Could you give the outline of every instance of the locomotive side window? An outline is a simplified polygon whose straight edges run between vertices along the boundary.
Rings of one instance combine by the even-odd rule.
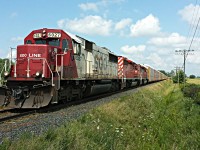
[[[81,54],[81,45],[79,43],[73,42],[74,52],[74,54],[79,55]]]
[[[68,41],[67,39],[63,39],[62,42],[62,50],[66,52],[68,49],[69,48]]]
[[[109,53],[109,61],[111,62],[118,63],[118,57],[114,55]]]
[[[129,64],[125,59],[124,61],[124,65],[128,65]]]
[[[27,40],[26,43],[27,44],[32,44],[32,41],[31,40]]]
[[[137,64],[135,67],[135,70],[138,70]]]

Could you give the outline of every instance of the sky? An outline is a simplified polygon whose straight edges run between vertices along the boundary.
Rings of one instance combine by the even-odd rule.
[[[198,26],[198,20],[200,16],[200,0],[158,0],[99,0],[75,0],[71,1],[67,0],[36,0],[32,1],[22,0],[0,0],[0,19],[0,58],[4,58],[8,57],[10,47],[16,48],[19,45],[23,44],[23,39],[33,30],[43,28],[49,28],[62,29],[66,31],[80,36],[93,42],[102,47],[106,47],[116,54],[127,57],[137,63],[143,64],[147,64],[159,70],[164,70],[169,72],[177,67],[183,67],[183,54],[175,52],[175,50],[196,50],[188,54],[186,60],[186,74],[200,76],[200,49],[198,48],[200,45],[200,29]]]

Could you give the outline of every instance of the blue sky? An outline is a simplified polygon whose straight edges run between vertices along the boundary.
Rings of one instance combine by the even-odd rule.
[[[23,38],[33,30],[40,28],[61,28],[71,33],[76,34],[96,43],[98,45],[103,46],[108,48],[116,54],[125,56],[131,59],[137,63],[148,64],[157,69],[170,71],[177,66],[182,66],[183,62],[183,55],[175,55],[175,49],[188,49],[190,41],[194,31],[189,32],[192,26],[196,24],[191,22],[193,13],[198,10],[200,1],[196,0],[169,0],[165,1],[145,0],[85,0],[87,1],[79,0],[70,1],[64,0],[55,1],[51,0],[33,0],[35,1],[19,0],[18,1],[10,0],[6,1],[0,1],[0,16],[1,20],[0,27],[0,57],[3,58],[7,57],[9,52],[9,47],[15,47],[18,45],[23,43]],[[187,57],[187,61],[186,72],[188,75],[193,74],[200,76],[200,70],[198,67],[200,63],[199,53],[198,51]],[[198,29],[197,31],[197,35],[191,48],[196,50],[199,46]],[[188,37],[188,32],[190,33]]]

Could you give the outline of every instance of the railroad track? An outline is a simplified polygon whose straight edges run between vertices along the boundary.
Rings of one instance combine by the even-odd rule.
[[[8,121],[14,119],[20,118],[27,115],[33,114],[37,111],[33,110],[31,111],[29,111],[21,113],[10,113],[9,115],[5,115],[7,116],[5,117],[0,118],[0,123],[2,123],[6,121]],[[3,114],[5,114],[4,112]]]
[[[103,98],[119,93],[125,92],[134,89],[138,89],[141,87],[134,87],[126,89],[125,89],[109,93],[106,93],[99,95],[92,96],[84,98],[80,100],[69,101],[69,102],[56,105],[52,105],[38,109],[30,110],[18,109],[14,109],[12,108],[8,109],[0,110],[0,124],[5,123],[3,122],[9,121],[11,120],[20,118],[26,116],[38,113],[46,113],[56,111],[62,109],[64,109],[71,106],[76,105],[77,105],[91,101],[97,100]],[[145,85],[143,86],[148,86],[149,84]],[[2,116],[4,117],[1,117]]]

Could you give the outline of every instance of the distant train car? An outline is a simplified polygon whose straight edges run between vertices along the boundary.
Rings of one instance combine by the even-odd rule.
[[[148,65],[145,65],[145,66],[147,69],[148,82],[154,82],[163,80],[167,79],[167,76],[153,68]]]
[[[142,80],[142,84],[146,84],[148,81],[148,70],[146,66],[142,65],[140,65],[140,73]]]
[[[145,65],[147,69],[147,74],[148,82],[154,82],[155,80],[155,72],[153,68],[147,65]]]
[[[141,69],[140,65],[139,65],[132,61],[122,56],[119,56],[118,59],[118,75],[119,79],[122,79],[122,88],[125,87],[130,87],[136,85],[140,85],[141,82],[142,84],[143,79],[141,74],[141,70],[145,72],[143,69]]]

